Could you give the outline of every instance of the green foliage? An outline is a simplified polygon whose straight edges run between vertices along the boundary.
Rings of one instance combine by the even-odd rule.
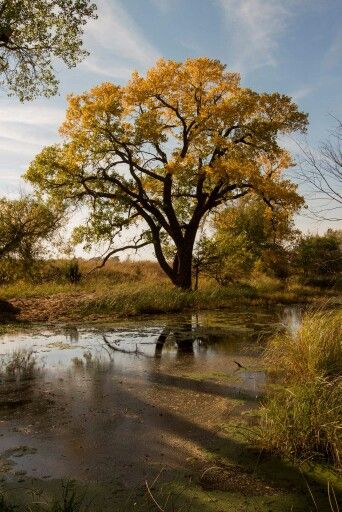
[[[199,251],[203,271],[214,278],[221,284],[248,278],[254,269],[279,278],[287,277],[289,272],[289,252],[287,247],[294,239],[297,233],[293,226],[293,216],[295,209],[290,207],[284,208],[271,208],[261,199],[255,196],[250,196],[241,200],[234,206],[224,209],[216,215],[213,224],[215,231],[212,239],[203,239],[199,244]]]
[[[295,249],[294,258],[294,265],[297,271],[302,276],[304,283],[320,286],[333,286],[341,278],[342,266],[342,231],[337,231],[329,230],[323,235],[310,235],[302,237]]]
[[[207,275],[214,278],[219,284],[224,286],[235,281],[239,281],[250,273],[255,258],[253,254],[250,250],[246,236],[242,233],[236,236],[228,232],[223,234],[217,233],[212,239],[208,238],[202,240],[199,245],[199,257],[201,270]]]
[[[64,212],[52,206],[36,200],[28,196],[12,200],[4,198],[0,198],[0,279],[9,281],[24,275],[31,269],[34,261],[39,257],[43,256],[46,251],[47,243],[52,242],[57,232],[63,224],[64,218]]]
[[[88,54],[82,47],[83,28],[88,20],[95,17],[95,5],[88,0],[0,0],[0,84],[12,94],[17,95],[21,101],[30,100],[39,95],[51,96],[57,93],[58,81],[54,73],[53,64],[54,59],[60,59],[69,67],[73,67]]]
[[[333,463],[337,468],[342,469],[341,455],[342,451],[342,312],[331,311],[305,315],[298,330],[278,335],[271,340],[265,354],[266,362],[270,372],[276,375],[278,386],[270,391],[268,399],[261,410],[261,419],[260,432],[262,441],[265,446],[285,454],[303,459],[324,458]]]

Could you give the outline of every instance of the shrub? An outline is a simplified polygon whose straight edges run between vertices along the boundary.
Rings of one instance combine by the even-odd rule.
[[[65,274],[67,279],[70,283],[77,284],[81,279],[82,275],[80,269],[79,264],[77,260],[72,260],[67,266]]]

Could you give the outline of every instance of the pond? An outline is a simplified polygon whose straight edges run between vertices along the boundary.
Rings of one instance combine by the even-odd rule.
[[[28,331],[0,336],[1,371],[0,402],[0,466],[3,482],[18,489],[33,483],[72,479],[88,485],[110,486],[112,494],[140,488],[147,481],[152,481],[162,468],[164,478],[173,478],[175,474],[186,474],[195,467],[201,467],[213,456],[227,457],[245,465],[245,453],[238,434],[231,430],[243,420],[247,426],[255,423],[254,411],[265,388],[266,377],[260,365],[260,355],[268,336],[285,323],[295,328],[299,312],[294,308],[251,309],[207,312],[141,319],[94,326],[37,326]],[[110,496],[106,490],[102,511]]]

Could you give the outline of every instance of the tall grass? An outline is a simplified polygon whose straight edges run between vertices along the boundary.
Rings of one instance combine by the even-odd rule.
[[[306,382],[316,378],[331,378],[340,376],[342,372],[342,311],[319,311],[305,314],[297,330],[289,330],[284,333],[276,335],[269,343],[265,353],[265,358],[268,367],[274,369],[288,379],[298,382]]]
[[[270,341],[265,353],[265,360],[271,374],[276,378],[277,384],[269,393],[268,398],[261,409],[260,437],[263,444],[268,448],[301,459],[324,459],[333,464],[337,469],[342,470],[342,311],[323,311],[314,313],[307,313],[296,331],[279,334]]]

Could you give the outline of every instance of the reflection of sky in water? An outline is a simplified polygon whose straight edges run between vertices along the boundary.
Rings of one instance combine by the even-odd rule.
[[[46,369],[66,367],[76,358],[82,358],[85,353],[89,352],[95,357],[113,357],[117,363],[139,366],[144,358],[154,357],[158,336],[167,330],[166,340],[163,346],[162,355],[164,359],[174,359],[177,355],[177,340],[190,340],[193,344],[193,357],[197,359],[215,359],[219,361],[227,355],[242,354],[249,349],[256,346],[266,333],[271,333],[276,323],[287,323],[293,330],[298,324],[298,316],[295,310],[287,308],[283,313],[283,319],[279,318],[281,313],[275,314],[269,311],[249,311],[241,313],[222,311],[189,315],[180,315],[149,320],[138,320],[92,328],[70,326],[23,333],[8,334],[0,337],[0,354],[6,354],[19,349],[32,349],[38,358],[43,362]],[[104,341],[103,334],[110,343],[116,350],[109,348]],[[121,353],[120,350],[130,352],[136,351],[137,355]]]
[[[258,369],[260,351],[264,342],[263,334],[272,332],[282,321],[282,310],[275,311],[253,309],[238,313],[231,311],[203,312],[193,315],[177,315],[78,328],[73,326],[41,328],[33,327],[31,332],[7,334],[0,337],[0,354],[9,354],[18,349],[32,349],[36,355],[38,368],[43,368],[43,372],[37,372],[37,380],[19,396],[30,402],[24,414],[20,408],[3,425],[2,450],[25,445],[37,449],[37,453],[15,459],[16,468],[27,471],[31,475],[90,479],[104,478],[112,479],[114,474],[127,484],[127,478],[140,484],[145,481],[146,453],[152,462],[151,471],[155,473],[155,464],[181,466],[187,456],[192,456],[191,445],[207,447],[206,443],[228,417],[236,399],[243,408],[245,403],[251,404],[260,394],[265,384],[265,374]],[[193,341],[193,351],[179,351],[179,344],[183,339]],[[162,334],[165,339],[158,354],[157,347]],[[239,369],[235,361],[244,366]]]
[[[260,353],[261,340],[274,331],[276,325],[287,323],[292,329],[296,324],[297,312],[293,309],[288,308],[275,312],[257,309],[247,310],[242,313],[230,311],[205,312],[122,322],[96,327],[81,327],[71,326],[51,328],[19,334],[8,334],[0,337],[0,354],[7,354],[19,349],[33,350],[39,366],[43,367],[46,372],[57,375],[66,370],[72,370],[98,362],[98,367],[111,364],[111,371],[129,372],[149,372],[154,363],[157,354],[160,358],[158,371],[170,371],[171,367],[176,369],[197,372],[220,372],[234,375],[237,369],[235,358],[247,368],[238,374],[244,386],[250,389],[264,385],[264,379],[259,372],[253,371],[253,359]],[[191,354],[182,354],[179,349],[184,341],[190,341]],[[159,336],[164,334],[164,339],[158,355],[156,349]]]

